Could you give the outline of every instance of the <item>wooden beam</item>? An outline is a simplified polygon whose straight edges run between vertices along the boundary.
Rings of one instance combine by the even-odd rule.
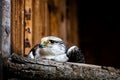
[[[49,36],[50,34],[50,26],[49,21],[50,23],[49,19],[49,15],[48,6],[48,0],[44,0],[44,5],[45,9],[44,7],[44,12],[45,16],[44,14],[45,18],[44,23],[45,27],[43,28],[45,28],[45,32],[44,36]]]
[[[69,7],[70,13],[70,27],[71,31],[70,32],[70,38],[71,36],[70,40],[71,38],[70,42],[73,43],[75,43],[73,44],[79,46],[79,38],[80,40],[79,36],[80,32],[79,33],[78,19],[78,14],[77,13],[78,9],[77,4],[77,0],[71,0],[70,3]]]
[[[10,16],[11,12],[11,0],[2,0],[2,14],[1,12],[2,16],[2,49],[1,53],[2,51],[2,56],[6,58],[10,56],[11,50],[10,46],[11,44],[10,40],[11,34],[11,26],[10,28],[11,24],[11,16],[10,18],[11,14]],[[0,25],[0,27],[1,27],[1,26]]]
[[[58,18],[59,14],[59,6],[58,8],[59,4],[59,0],[48,0],[48,4],[49,16],[50,32],[50,35],[54,36],[58,36],[59,34],[59,16]]]
[[[67,4],[66,8],[67,6],[67,13],[66,11],[67,15],[67,40],[69,44],[70,45],[74,45],[72,44],[79,46],[79,38],[80,40],[79,36],[80,32],[79,31],[78,20],[77,9],[78,11],[77,6],[77,0],[68,0]]]
[[[49,60],[37,60],[31,59],[24,57],[19,56],[15,54],[13,54],[11,58],[11,59],[8,60],[8,70],[7,72],[9,73],[9,77],[12,78],[20,79],[39,80],[39,79],[44,80],[61,80],[59,79],[66,80],[119,80],[120,78],[120,70],[118,69],[112,68],[114,67],[109,67],[94,65],[78,63],[70,63],[72,62],[60,63],[55,61]]]
[[[61,38],[65,41],[67,41],[67,27],[66,23],[67,19],[66,14],[66,0],[59,0],[59,8],[58,6],[59,10],[59,14],[58,18],[59,22],[59,37]]]
[[[37,45],[36,44],[40,43],[40,40],[42,37],[50,35],[50,30],[48,29],[50,29],[49,25],[48,10],[48,5],[47,1],[49,0],[37,0],[33,1],[33,37],[32,35],[33,39],[33,45]]]
[[[2,45],[2,15],[1,13],[0,15],[0,80],[3,80],[3,77],[2,68],[3,70],[2,65],[3,61],[2,60],[2,52],[1,54],[2,48],[1,49]],[[2,13],[2,0],[0,0],[0,12]]]
[[[11,33],[11,30],[10,32],[11,28],[11,20],[10,22],[11,18],[10,16],[11,12],[11,0],[0,0],[0,80],[3,80],[3,64],[4,60],[2,59],[8,59],[6,58],[10,57],[11,50],[10,46],[11,44],[10,39],[11,35],[10,37]]]
[[[11,2],[12,6],[11,11],[12,15],[11,13],[11,27],[12,25],[11,30],[11,42],[12,46],[11,44],[12,48],[12,52],[17,52],[19,54],[23,55],[24,53],[24,0],[12,0]]]
[[[25,55],[27,55],[32,47],[32,0],[25,0]]]

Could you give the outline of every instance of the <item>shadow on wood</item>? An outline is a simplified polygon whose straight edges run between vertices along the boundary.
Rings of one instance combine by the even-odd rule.
[[[120,80],[120,70],[118,69],[116,69],[112,67],[108,67],[92,65],[87,64],[75,63],[65,62],[67,63],[60,63],[55,61],[47,60],[35,60],[20,56],[16,54],[14,54],[10,57],[12,58],[9,58],[7,63],[8,67],[8,75],[9,73],[8,77],[11,79],[12,78],[22,79],[22,80],[24,79],[41,80],[39,79],[43,80],[42,79],[46,80],[50,79],[48,80],[61,80],[59,79],[68,80],[79,80],[77,79],[82,80]]]

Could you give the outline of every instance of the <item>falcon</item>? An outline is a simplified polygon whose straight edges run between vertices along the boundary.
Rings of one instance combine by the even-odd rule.
[[[81,51],[77,46],[73,46],[69,48],[67,47],[63,40],[57,37],[53,36],[46,36],[48,37],[43,37],[40,42],[40,43],[34,46],[30,51],[28,55],[29,58],[36,59],[42,58],[43,59],[48,59],[60,62],[74,62],[81,63],[85,63],[84,56],[81,52]]]

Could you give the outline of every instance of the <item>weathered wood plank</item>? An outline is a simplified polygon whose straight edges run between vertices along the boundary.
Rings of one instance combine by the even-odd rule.
[[[49,11],[49,16],[50,30],[50,35],[55,36],[59,36],[59,16],[58,18],[59,14],[59,10],[58,5],[59,7],[58,3],[59,5],[59,0],[48,0],[48,5],[49,9],[48,7]]]
[[[36,60],[30,59],[16,55],[14,54],[8,62],[8,71],[10,75],[8,76],[11,77],[21,79],[27,79],[38,80],[40,79],[49,80],[47,79],[52,80],[59,80],[63,79],[64,80],[69,80],[67,79],[72,80],[119,80],[120,78],[120,70],[118,69],[112,68],[114,67],[109,67],[93,65],[88,64],[72,63],[68,62],[64,63],[61,63],[49,60]]]
[[[27,55],[32,47],[32,0],[25,0],[25,55]],[[24,33],[24,32],[23,31],[23,33]]]
[[[1,13],[0,15],[0,80],[3,80],[2,67],[2,62],[3,64],[2,57],[2,52],[1,54],[2,48],[2,15]],[[0,0],[0,12],[2,13],[2,0]]]
[[[41,38],[44,36],[45,32],[44,28],[45,30],[45,8],[44,3],[45,5],[44,0],[36,0],[34,1],[33,2],[33,33],[34,33],[32,37],[33,37],[33,45],[35,45],[39,43]]]
[[[79,41],[77,17],[77,10],[76,1],[72,1],[74,2],[73,5],[71,1],[67,1],[71,3],[68,5],[66,4],[67,0],[12,0],[12,19],[12,36],[11,40],[12,44],[12,52],[17,52],[15,53],[22,54],[20,53],[27,55],[31,48],[35,45],[39,43],[41,38],[45,36],[51,36],[49,35],[57,36],[61,38],[65,41],[69,43],[70,44],[74,43],[75,45],[79,45]]]
[[[25,44],[24,46],[25,41],[24,43],[25,37],[24,38],[25,34],[24,31],[25,33],[25,17],[24,19],[25,15],[24,16],[25,12],[24,9],[25,11],[25,0],[20,0],[22,1],[21,4],[21,24],[22,30],[21,28],[22,35],[21,33],[22,38],[21,36],[21,43],[22,45],[21,52],[24,57],[25,49]]]
[[[67,28],[66,19],[67,21],[66,16],[66,0],[59,0],[59,8],[58,6],[59,10],[59,14],[58,18],[59,22],[59,37],[60,37],[65,41],[67,41],[67,29],[66,31]]]
[[[7,60],[9,56],[10,57],[11,50],[10,45],[11,47],[10,37],[11,39],[11,30],[10,32],[11,28],[10,24],[11,26],[11,20],[10,22],[11,18],[10,16],[11,12],[11,0],[0,0],[0,80],[3,80],[3,62],[5,62],[6,58]]]
[[[79,46],[79,38],[80,40],[79,36],[80,38],[79,34],[80,34],[79,30],[78,21],[77,8],[77,0],[69,0],[71,1],[68,0],[66,7],[67,7],[67,13],[66,11],[67,17],[66,15],[67,19],[67,40],[69,44],[69,45],[73,45],[74,42],[74,46],[75,45]]]
[[[10,22],[11,18],[10,16],[11,12],[11,0],[3,0],[2,3],[2,14],[1,12],[2,16],[2,47],[1,45],[2,50],[1,53],[2,51],[2,56],[5,57],[9,57],[11,52],[10,44],[11,45],[10,39],[11,35],[10,36],[11,32],[10,30],[11,30],[10,24],[11,26],[11,20]]]
[[[66,5],[66,15],[67,19],[66,23],[67,27],[67,42],[69,43],[68,46],[72,45],[72,44],[71,41],[72,43],[71,38],[72,36],[71,31],[70,18],[71,18],[70,13],[70,9],[71,11],[70,6],[70,2],[71,1],[67,0]]]
[[[45,29],[45,35],[43,36],[49,36],[50,34],[50,26],[49,21],[50,23],[49,19],[49,15],[48,6],[48,0],[44,0],[44,4],[43,2],[45,8],[44,11],[45,16],[44,14],[45,18],[44,22],[45,24],[44,23],[45,27],[44,26]]]
[[[17,52],[19,54],[23,55],[24,53],[24,0],[12,0],[11,2],[12,6],[11,11],[12,14],[10,15],[12,16],[11,19],[12,23],[11,21],[11,27],[12,25],[11,30],[11,36],[12,34],[11,38],[12,50],[12,52]]]
[[[15,12],[16,8],[16,2],[15,4],[16,0],[12,0],[11,3],[11,45],[12,43],[11,48],[12,52],[16,52],[16,43],[15,45],[16,41],[16,37],[15,39],[16,33],[15,35],[16,30],[15,32],[15,28],[16,16],[15,18],[16,14],[16,10]],[[14,16],[13,17],[13,15],[14,15]]]
[[[70,36],[71,34],[70,39],[71,39],[70,42],[73,43],[75,43],[73,44],[79,46],[79,36],[80,32],[79,31],[78,21],[78,17],[77,10],[78,12],[77,5],[77,0],[71,0],[70,3],[69,10],[70,8],[70,30],[71,28],[70,32]]]

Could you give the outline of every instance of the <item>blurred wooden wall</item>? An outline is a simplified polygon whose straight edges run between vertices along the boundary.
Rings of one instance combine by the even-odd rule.
[[[78,22],[77,15],[77,4],[76,0],[11,0],[12,5],[11,10],[12,22],[11,20],[12,28],[12,36],[11,40],[12,44],[12,52],[15,52],[19,54],[26,55],[27,55],[30,50],[34,45],[39,43],[41,38],[45,36],[56,36],[62,38],[62,39],[70,44],[78,45],[79,47],[79,39],[80,39],[78,34],[79,34]]]

